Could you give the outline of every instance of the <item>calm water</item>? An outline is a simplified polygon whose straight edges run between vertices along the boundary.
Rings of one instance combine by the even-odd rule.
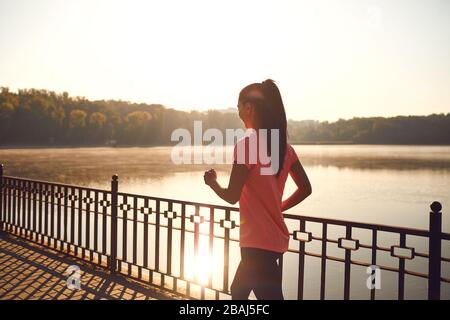
[[[313,194],[302,203],[288,212],[306,215],[428,229],[429,206],[432,201],[440,201],[443,206],[443,230],[450,233],[450,219],[448,215],[450,204],[450,147],[438,146],[377,146],[353,145],[343,146],[302,145],[294,147],[313,185]],[[219,181],[225,186],[228,180],[231,165],[174,165],[171,161],[171,147],[156,147],[152,148],[72,148],[50,149],[0,149],[0,162],[4,164],[5,175],[17,176],[52,181],[56,181],[94,187],[109,188],[112,174],[119,174],[119,191],[186,200],[222,204],[226,204],[204,185],[202,176],[204,170],[213,167],[218,171]],[[342,290],[343,266],[329,262],[327,279],[327,298],[341,298]],[[318,272],[320,260],[307,258],[305,297],[314,299],[318,297]],[[283,284],[287,299],[295,297],[295,282],[297,264],[295,255],[285,255],[285,271],[293,276]],[[352,298],[367,298],[369,293],[364,287],[367,276],[364,268],[352,270],[352,286],[358,287],[352,294]],[[388,272],[382,276],[382,289],[379,296],[385,298],[395,298],[396,277]],[[407,297],[426,298],[426,283],[420,280],[411,282],[406,276],[406,290],[413,292]],[[236,247],[232,252],[231,270],[237,265],[238,252]],[[294,183],[289,179],[286,186],[285,197],[293,191]],[[450,277],[449,264],[443,264],[444,275]],[[426,267],[423,263],[418,262],[418,271]],[[450,290],[445,286],[444,293],[450,298]],[[226,148],[225,152],[231,152],[232,148]],[[314,251],[314,242],[309,244]],[[450,255],[448,250],[443,256]]]

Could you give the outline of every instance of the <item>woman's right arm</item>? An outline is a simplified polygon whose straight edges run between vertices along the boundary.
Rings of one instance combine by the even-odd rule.
[[[283,212],[293,207],[301,202],[309,196],[312,192],[312,188],[309,180],[304,169],[299,160],[298,160],[293,163],[291,167],[290,174],[297,186],[297,189],[292,195],[282,202],[281,211]]]

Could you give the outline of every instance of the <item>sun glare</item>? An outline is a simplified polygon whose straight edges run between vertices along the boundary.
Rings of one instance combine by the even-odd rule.
[[[215,277],[220,276],[222,272],[220,256],[214,253],[210,254],[208,247],[208,239],[200,239],[199,243],[199,247],[197,255],[190,255],[185,258],[186,278],[193,280],[197,282],[202,285],[207,285],[209,281],[210,277]]]

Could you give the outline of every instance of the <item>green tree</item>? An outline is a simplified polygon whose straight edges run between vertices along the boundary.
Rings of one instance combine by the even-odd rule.
[[[136,144],[134,143],[140,144],[144,143],[149,140],[148,136],[150,125],[150,120],[152,119],[152,115],[148,112],[139,111],[135,111],[126,115],[125,120],[125,140],[129,143]]]
[[[103,143],[106,137],[105,135],[105,131],[106,117],[103,113],[99,112],[93,112],[89,117],[88,123],[89,127],[90,138],[90,142],[95,143],[93,142],[98,142]]]
[[[85,133],[84,135],[84,130],[86,126],[86,122],[87,114],[85,111],[77,109],[70,111],[69,120],[69,139],[73,142],[80,142],[84,143]]]
[[[0,129],[0,144],[6,142],[7,142],[8,134],[11,128],[15,110],[15,106],[10,102],[8,101],[4,101],[6,102],[0,102],[0,124],[1,122]]]

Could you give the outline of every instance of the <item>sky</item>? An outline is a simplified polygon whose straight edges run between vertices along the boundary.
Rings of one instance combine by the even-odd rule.
[[[236,106],[239,92],[245,85],[271,78],[277,81],[282,94],[288,118],[298,120],[312,119],[333,121],[355,117],[413,115],[450,112],[450,1],[444,0],[329,0],[270,0],[208,0],[163,0],[159,1],[117,0],[0,0],[0,85],[15,90],[25,88],[45,89],[93,99],[118,99],[141,103],[158,103],[180,110],[222,109]]]

